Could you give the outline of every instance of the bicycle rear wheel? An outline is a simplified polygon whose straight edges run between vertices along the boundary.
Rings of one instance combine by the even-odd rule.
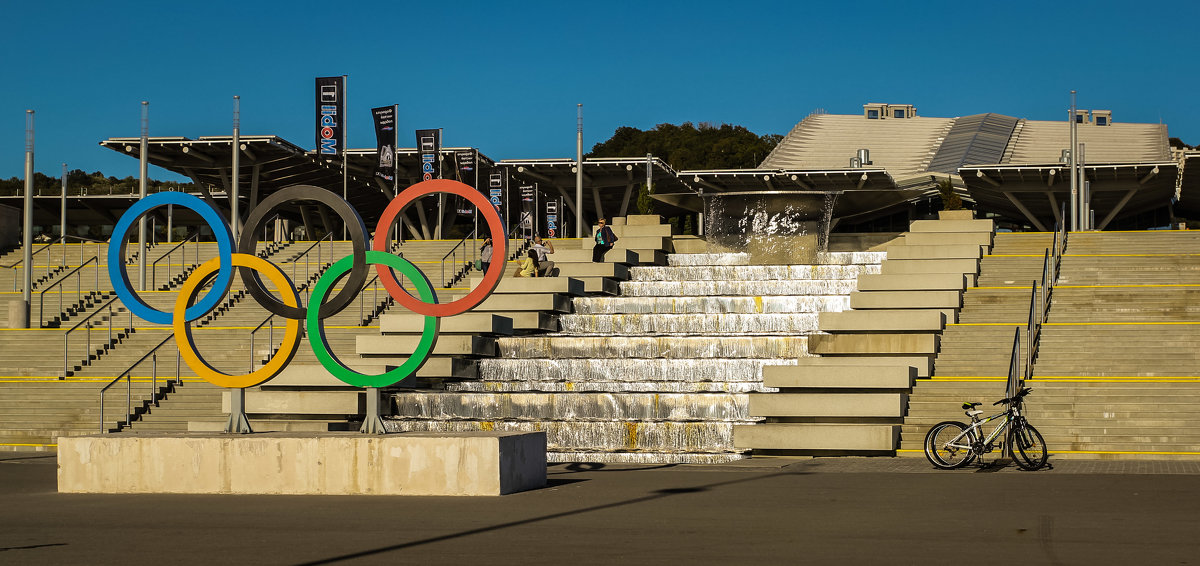
[[[975,441],[974,431],[968,429],[967,425],[956,421],[946,421],[933,426],[927,434],[924,443],[924,451],[927,458],[935,467],[942,469],[954,469],[962,467],[974,460],[975,455],[971,448]]]
[[[1021,423],[1010,432],[1010,443],[1015,463],[1022,469],[1030,471],[1037,470],[1045,466],[1048,459],[1048,454],[1043,437],[1037,430],[1022,419]]]

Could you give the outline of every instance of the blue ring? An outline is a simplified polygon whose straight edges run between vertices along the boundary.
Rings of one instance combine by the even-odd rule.
[[[146,304],[132,289],[125,266],[126,235],[136,220],[153,208],[168,205],[182,206],[197,213],[211,227],[217,243],[220,268],[212,287],[201,300],[185,310],[185,319],[192,322],[214,309],[227,293],[235,270],[232,266],[233,240],[229,225],[220,213],[200,198],[186,193],[168,191],[151,194],[133,204],[121,217],[115,226],[109,243],[108,260],[108,273],[115,292],[133,314],[149,322],[166,325],[172,324],[173,313],[157,310]]]

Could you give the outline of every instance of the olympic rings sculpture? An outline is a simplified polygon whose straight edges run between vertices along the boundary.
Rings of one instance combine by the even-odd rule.
[[[297,185],[278,190],[250,210],[236,246],[227,220],[222,213],[195,195],[177,192],[158,192],[138,201],[119,218],[109,243],[108,271],[116,294],[135,316],[156,324],[171,325],[181,358],[200,378],[227,389],[257,386],[280,374],[295,356],[307,325],[310,346],[321,365],[340,381],[356,387],[386,387],[414,374],[432,354],[440,326],[439,318],[459,314],[477,306],[493,292],[503,275],[504,261],[492,262],[479,285],[461,299],[440,305],[431,282],[413,262],[387,252],[391,244],[389,233],[403,210],[418,198],[435,193],[450,193],[474,204],[488,226],[495,257],[505,257],[507,240],[504,221],[485,196],[471,187],[455,180],[436,179],[419,182],[398,194],[384,210],[374,232],[371,250],[367,249],[368,232],[362,218],[351,205],[335,193],[315,186]],[[170,312],[154,309],[132,289],[125,264],[126,236],[136,221],[154,208],[170,204],[195,211],[212,230],[217,244],[217,256],[203,263],[188,276]],[[345,366],[329,348],[322,321],[342,311],[353,302],[365,283],[372,264],[386,290],[400,306],[424,316],[420,342],[401,366],[377,375],[362,374]],[[255,235],[281,206],[293,201],[315,201],[330,207],[348,227],[353,253],[334,262],[315,283],[307,306],[302,306],[300,296],[290,278],[276,265],[255,255]],[[189,323],[213,311],[232,286],[234,271],[238,271],[249,296],[270,312],[288,320],[280,348],[266,364],[248,374],[228,375],[212,367],[198,352]],[[395,275],[397,271],[415,286],[418,296],[409,295]],[[326,302],[329,292],[344,278],[342,289]],[[279,298],[266,289],[262,277],[270,282]],[[198,296],[210,281],[213,285],[202,298]]]

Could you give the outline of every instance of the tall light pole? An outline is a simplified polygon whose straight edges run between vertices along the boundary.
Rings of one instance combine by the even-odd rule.
[[[1076,104],[1076,90],[1070,90],[1071,102],[1069,112],[1070,134],[1070,150],[1069,154],[1070,160],[1070,209],[1071,213],[1070,226],[1070,231],[1075,231],[1079,230],[1078,206],[1077,145]]]
[[[139,199],[147,198],[148,188],[148,101],[141,101],[141,127],[139,165],[140,176],[139,187]],[[146,216],[142,215],[139,219],[139,226],[138,230],[139,236],[138,252],[139,260],[139,291],[147,291],[148,286],[147,275]]]
[[[233,238],[236,243],[239,236],[239,227],[240,223],[239,206],[240,149],[240,96],[234,95],[234,102],[232,142],[232,165],[230,205],[230,224]]]
[[[27,109],[25,176],[23,231],[23,288],[22,292],[23,308],[23,326],[31,329],[30,318],[31,313],[32,259],[33,198],[34,158],[34,110]]]
[[[66,241],[66,211],[67,207],[66,203],[67,195],[67,179],[68,173],[67,164],[63,162],[62,168],[60,207],[60,232],[59,232],[61,247],[63,253],[62,264],[64,268],[67,266]]]
[[[583,179],[582,158],[583,131],[582,108],[582,103],[577,104],[577,142],[576,165],[576,238],[583,238],[583,190],[582,183]]]

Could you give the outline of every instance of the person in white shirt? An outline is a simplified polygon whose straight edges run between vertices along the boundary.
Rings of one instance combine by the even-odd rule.
[[[540,235],[535,235],[533,239],[533,244],[530,248],[531,257],[533,258],[537,266],[537,270],[540,276],[553,276],[554,262],[548,259],[548,255],[555,252],[552,242],[544,242]]]

